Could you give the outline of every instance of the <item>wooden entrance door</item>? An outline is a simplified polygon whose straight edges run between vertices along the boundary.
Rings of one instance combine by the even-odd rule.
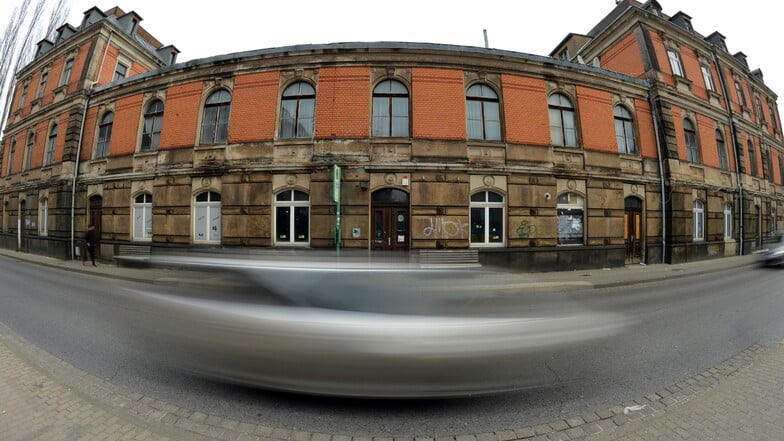
[[[371,249],[382,251],[407,251],[410,246],[410,211],[407,193],[397,189],[382,189],[373,193],[371,224],[372,228]]]
[[[635,197],[627,197],[625,200],[624,223],[624,237],[626,248],[626,263],[640,263],[642,260],[643,235],[642,214],[642,201]]]

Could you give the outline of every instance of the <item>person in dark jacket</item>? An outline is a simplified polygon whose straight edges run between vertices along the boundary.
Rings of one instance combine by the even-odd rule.
[[[96,239],[95,224],[90,224],[87,229],[84,236],[85,246],[90,256],[93,266],[96,266],[95,261],[95,249],[97,244]],[[86,253],[84,257],[83,263],[86,262],[87,256]]]

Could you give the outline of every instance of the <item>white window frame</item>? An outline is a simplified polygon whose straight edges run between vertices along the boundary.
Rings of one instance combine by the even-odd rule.
[[[724,239],[727,240],[732,239],[733,235],[733,230],[732,232],[733,224],[733,220],[732,205],[727,202],[724,206]]]
[[[304,191],[292,189],[286,189],[274,195],[273,203],[274,207],[273,214],[273,232],[273,237],[274,245],[279,246],[298,246],[307,247],[310,245],[311,233],[311,220],[310,195]],[[295,209],[305,207],[308,209],[308,229],[306,241],[298,241],[294,238],[295,226]],[[284,221],[278,218],[278,208],[288,207],[290,209],[288,222],[289,228],[288,240],[283,240],[278,237],[278,221]],[[300,191],[308,196],[308,200],[300,201],[294,200],[294,191]],[[288,193],[291,195],[289,199],[284,201],[280,201],[276,198],[283,193]]]
[[[194,195],[193,206],[193,241],[196,243],[221,243],[221,199],[219,193],[212,191],[208,191],[208,201],[198,201],[196,200],[203,192]],[[204,231],[198,231],[199,219],[201,215],[205,217],[204,227],[206,227]],[[212,200],[214,194],[219,196],[217,201]]]
[[[705,210],[704,203],[700,200],[695,200],[693,204],[693,241],[705,241]]]
[[[138,241],[147,242],[152,241],[152,215],[153,201],[151,193],[140,193],[135,196],[133,200],[132,221],[133,236],[133,241]],[[143,231],[139,231],[137,219],[141,218],[141,224],[143,227]],[[144,196],[144,202],[138,202],[139,196]],[[149,202],[147,202],[147,196],[149,196]]]
[[[706,88],[708,91],[716,92],[715,86],[713,80],[711,72],[709,67],[705,65],[701,65],[701,69]]]
[[[484,212],[484,239],[480,242],[475,242],[471,240],[471,234],[469,231],[469,237],[470,247],[481,248],[504,247],[506,243],[506,197],[500,192],[492,190],[482,190],[473,194],[472,196],[481,193],[485,195],[485,202],[474,201],[470,201],[469,214],[475,209],[482,209]],[[497,210],[501,209],[501,218],[502,222],[500,231],[501,237],[501,241],[491,241],[491,229],[489,225],[491,210]],[[503,199],[499,202],[488,202],[488,193],[495,193]],[[473,225],[473,219],[470,219],[470,225]]]
[[[50,127],[45,150],[44,157],[43,165],[46,166],[52,165],[54,163],[54,159],[59,126],[57,123],[55,123]]]
[[[683,67],[680,57],[679,51],[672,49],[667,49],[668,58],[669,60],[673,75],[685,78]]]
[[[625,107],[617,104],[614,109],[614,120],[616,135],[616,141],[619,153],[631,155],[637,155],[637,149],[634,128],[634,120],[630,111]]]
[[[585,198],[580,194],[572,192],[562,193],[557,199],[556,208],[556,219],[558,223],[557,230],[560,230],[562,219],[561,220],[560,210],[580,210],[581,214],[580,219],[581,219],[582,239],[581,243],[561,243],[560,231],[557,231],[557,241],[559,246],[579,246],[584,245],[587,231],[586,227]],[[564,196],[566,196],[566,202],[561,202]]]
[[[43,198],[39,203],[39,217],[38,221],[39,227],[39,236],[48,236],[48,198]]]

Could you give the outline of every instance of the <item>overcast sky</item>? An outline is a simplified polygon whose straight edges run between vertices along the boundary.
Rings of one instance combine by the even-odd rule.
[[[78,26],[86,9],[96,6],[104,10],[116,5],[127,12],[133,10],[144,19],[141,24],[165,45],[172,44],[180,50],[178,62],[233,52],[298,44],[315,44],[341,42],[397,41],[438,43],[477,46],[484,46],[483,29],[487,29],[490,48],[546,55],[570,32],[586,33],[615,7],[615,0],[563,0],[558,2],[507,0],[466,1],[462,0],[399,0],[382,4],[363,0],[224,0],[214,3],[155,0],[72,0],[69,23]],[[712,0],[659,0],[665,14],[672,16],[680,10],[691,16],[695,30],[705,36],[717,30],[725,36],[730,53],[745,52],[752,70],[761,68],[767,84],[776,94],[784,94],[784,62],[779,54],[779,38],[775,31],[782,26],[777,3],[769,0],[748,0],[741,2],[727,2]],[[0,0],[0,17],[8,16],[5,12],[21,0]]]

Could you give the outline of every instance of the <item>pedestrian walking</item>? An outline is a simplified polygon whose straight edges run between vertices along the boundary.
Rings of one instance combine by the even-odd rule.
[[[94,224],[90,224],[87,229],[84,236],[85,246],[90,256],[91,260],[93,266],[96,266],[95,261],[95,255],[96,239],[95,226]],[[86,261],[87,257],[87,253],[85,253],[83,261],[83,265]]]

